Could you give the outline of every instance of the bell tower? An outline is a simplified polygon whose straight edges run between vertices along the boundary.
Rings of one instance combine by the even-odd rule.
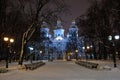
[[[64,38],[64,30],[62,24],[60,20],[58,20],[57,23],[56,27],[54,31],[54,38],[60,37]]]

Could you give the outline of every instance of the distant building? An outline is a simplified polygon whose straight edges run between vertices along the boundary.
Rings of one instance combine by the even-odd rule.
[[[78,28],[75,23],[75,21],[72,21],[71,25],[67,34],[66,36],[64,32],[65,32],[65,31],[60,20],[59,21],[58,19],[57,24],[54,30],[54,34],[52,36],[50,33],[49,28],[46,22],[43,22],[42,26],[41,24],[40,33],[41,31],[40,38],[44,37],[43,38],[43,41],[41,41],[39,47],[34,49],[36,49],[35,51],[38,53],[34,53],[38,56],[35,56],[41,59],[67,59],[69,55],[70,58],[76,58],[74,57],[76,53],[77,53],[77,55],[78,57],[82,55],[84,52],[82,47],[84,46],[84,43],[81,37],[78,37]],[[77,49],[77,52],[76,51]]]

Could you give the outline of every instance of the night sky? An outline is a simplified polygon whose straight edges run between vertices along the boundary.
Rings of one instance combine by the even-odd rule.
[[[66,3],[68,3],[66,4],[70,6],[71,15],[69,15],[65,16],[67,15],[63,16],[64,21],[65,20],[66,21],[64,26],[69,27],[72,20],[76,18],[85,13],[90,5],[89,1],[87,0],[65,0]]]

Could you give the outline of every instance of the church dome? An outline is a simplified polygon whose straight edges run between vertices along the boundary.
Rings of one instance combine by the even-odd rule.
[[[73,20],[70,27],[73,28],[77,28],[75,20]]]
[[[57,20],[57,24],[56,29],[63,29],[62,26],[61,20]]]
[[[55,39],[57,36],[59,40],[59,38],[58,36],[64,37],[64,29],[62,27],[61,21],[59,20],[57,20],[57,25],[54,31],[54,35]]]
[[[42,28],[48,28],[48,27],[47,23],[43,21],[41,27]]]

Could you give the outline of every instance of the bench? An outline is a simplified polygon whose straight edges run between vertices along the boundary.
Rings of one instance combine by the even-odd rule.
[[[89,68],[94,69],[92,68],[97,68],[99,66],[97,65],[99,64],[90,62],[82,61],[79,61],[75,62],[76,64]]]
[[[29,70],[27,69],[32,70],[33,70],[45,64],[44,62],[35,62],[37,63],[26,64],[24,65],[26,70]]]

